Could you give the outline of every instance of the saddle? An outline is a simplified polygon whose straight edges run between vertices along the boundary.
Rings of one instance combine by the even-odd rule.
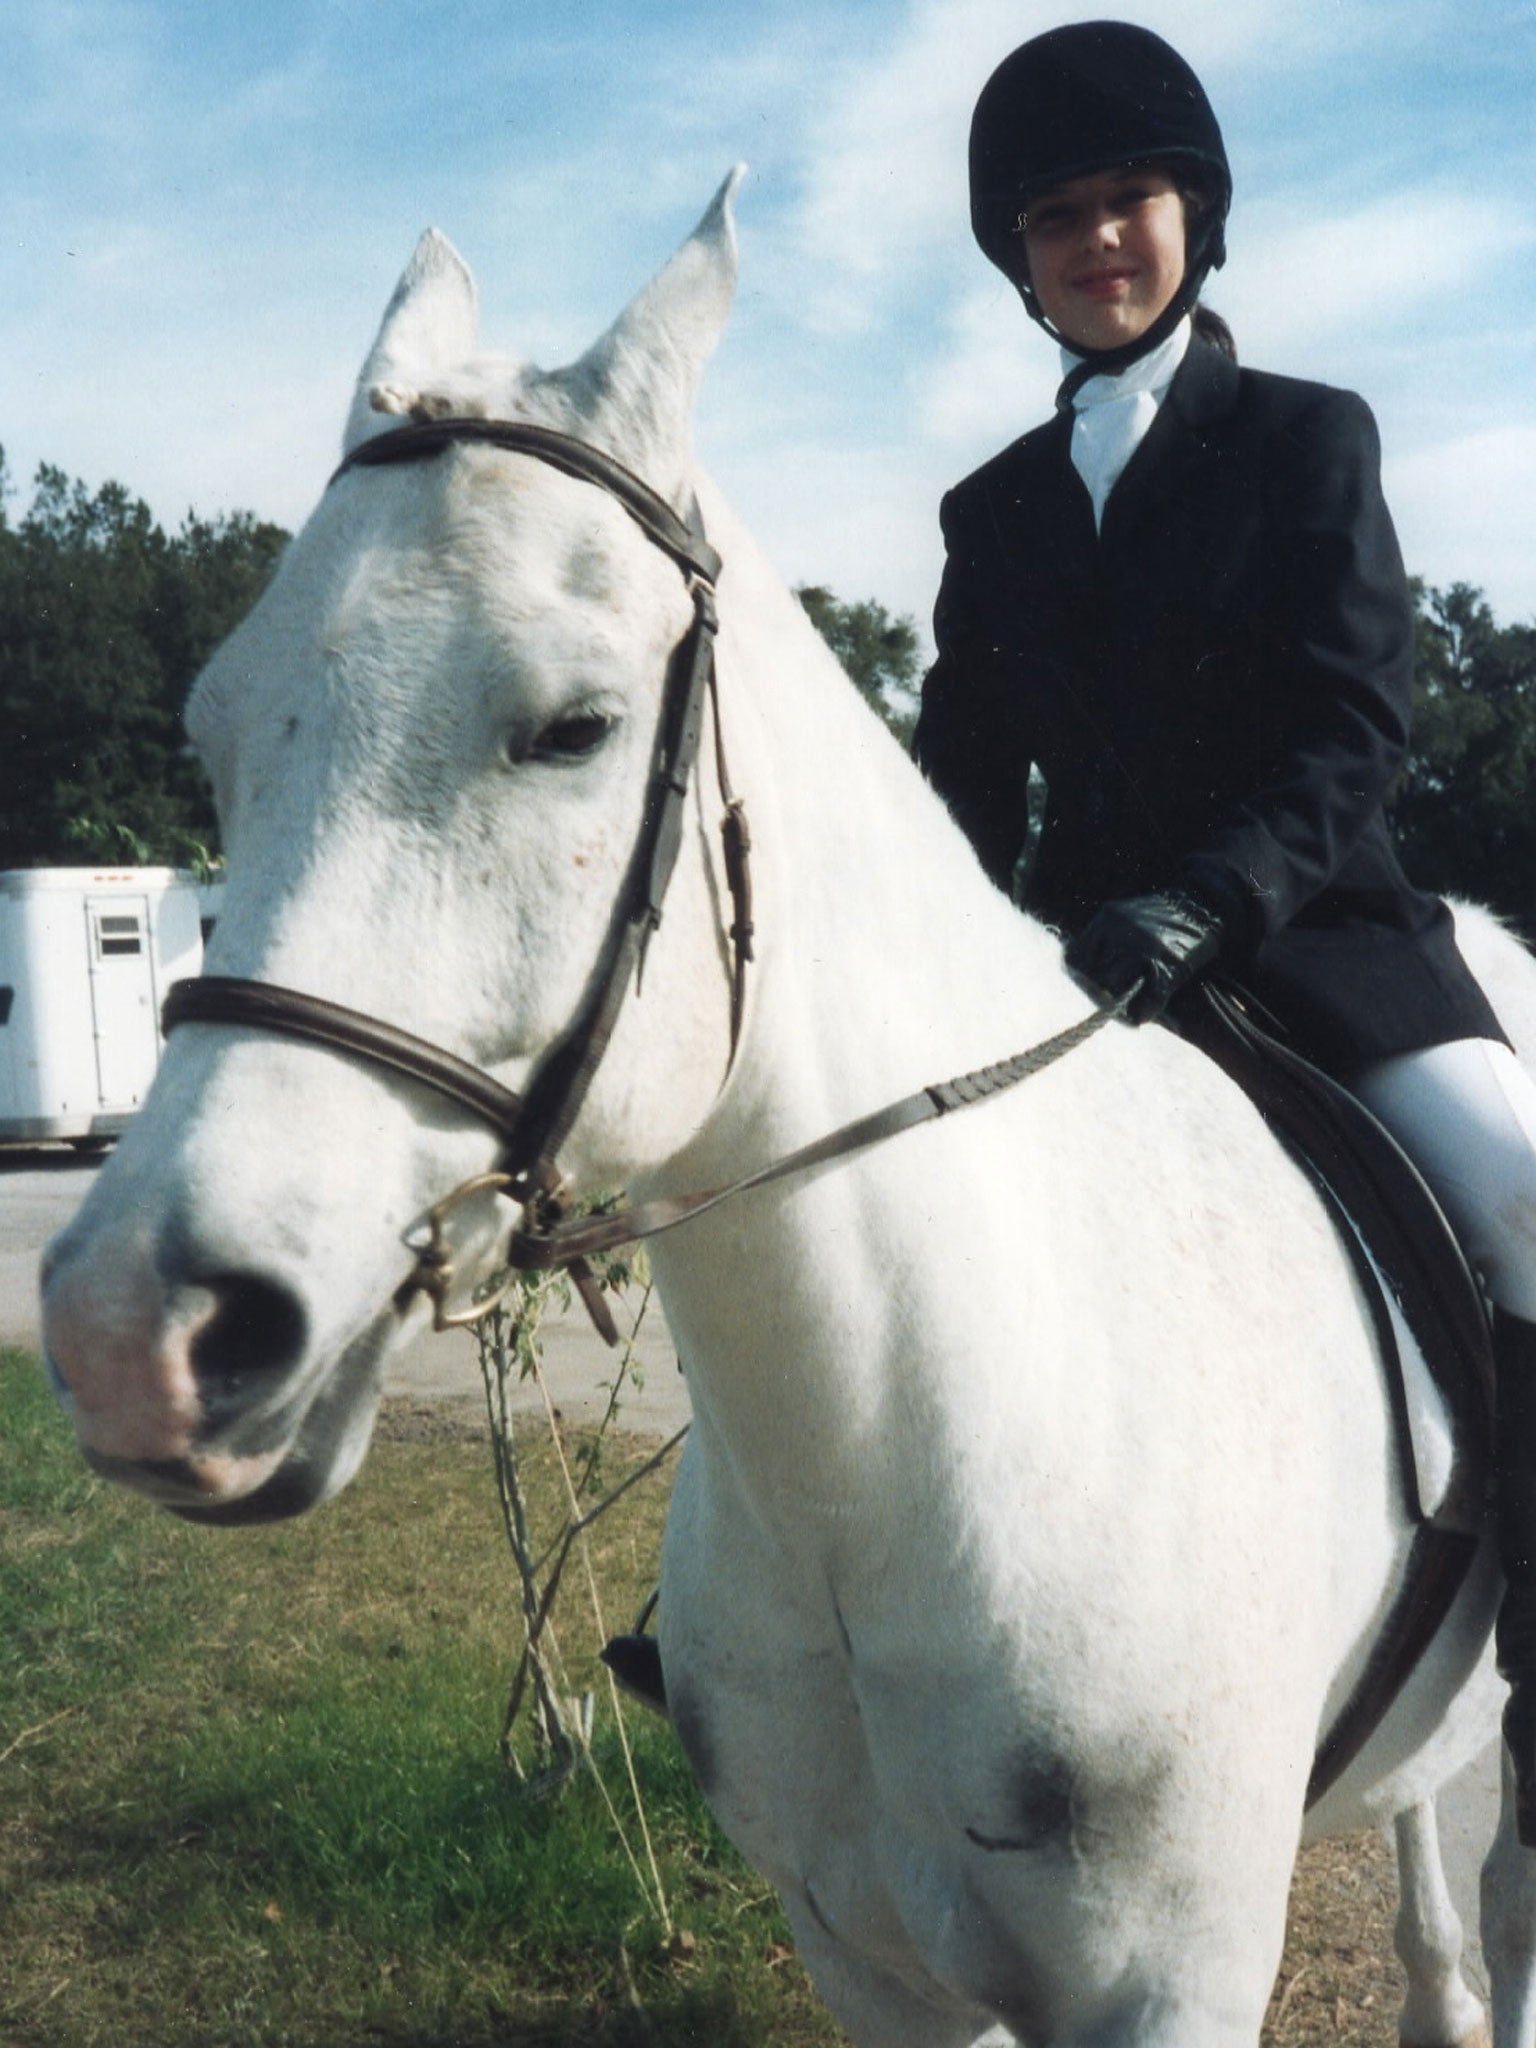
[[[1309,1808],[1335,1783],[1382,1721],[1451,1610],[1487,1528],[1494,1378],[1490,1323],[1481,1290],[1437,1200],[1396,1140],[1363,1104],[1260,1025],[1253,1000],[1231,984],[1206,981],[1179,1007],[1178,1028],[1237,1083],[1320,1191],[1355,1267],[1374,1320],[1392,1410],[1405,1501],[1417,1526],[1401,1585],[1361,1680],[1318,1752],[1306,1795]],[[1423,1500],[1399,1330],[1416,1346],[1446,1408],[1452,1444],[1450,1474],[1433,1502]]]

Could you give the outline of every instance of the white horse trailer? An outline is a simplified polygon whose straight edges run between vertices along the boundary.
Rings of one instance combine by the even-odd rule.
[[[123,1131],[153,1081],[161,1053],[160,1007],[173,980],[198,973],[218,885],[202,885],[188,872],[162,867],[124,869],[56,868],[0,872],[0,1140],[66,1139],[85,1146],[103,1141]]]

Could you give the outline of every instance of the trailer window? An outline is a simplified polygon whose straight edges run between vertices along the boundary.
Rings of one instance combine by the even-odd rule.
[[[96,919],[96,931],[98,958],[142,953],[142,929],[138,916],[102,914]]]
[[[8,1023],[12,1008],[14,996],[14,988],[8,985],[0,986],[0,1027]]]

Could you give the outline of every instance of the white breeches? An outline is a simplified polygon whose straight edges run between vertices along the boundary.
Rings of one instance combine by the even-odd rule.
[[[1371,1065],[1355,1078],[1351,1088],[1396,1137],[1435,1193],[1495,1305],[1513,1315],[1536,1323],[1536,1084],[1506,1045],[1481,1039],[1468,1039],[1396,1056]]]

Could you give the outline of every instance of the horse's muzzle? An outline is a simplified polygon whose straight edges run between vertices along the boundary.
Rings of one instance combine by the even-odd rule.
[[[276,1501],[307,1490],[296,1486],[280,1453],[253,1460],[224,1457],[137,1460],[114,1456],[83,1445],[82,1454],[93,1471],[103,1478],[142,1494],[174,1512],[199,1520],[270,1520],[282,1514],[294,1514],[313,1502],[308,1498],[296,1499],[292,1506],[277,1506]]]

